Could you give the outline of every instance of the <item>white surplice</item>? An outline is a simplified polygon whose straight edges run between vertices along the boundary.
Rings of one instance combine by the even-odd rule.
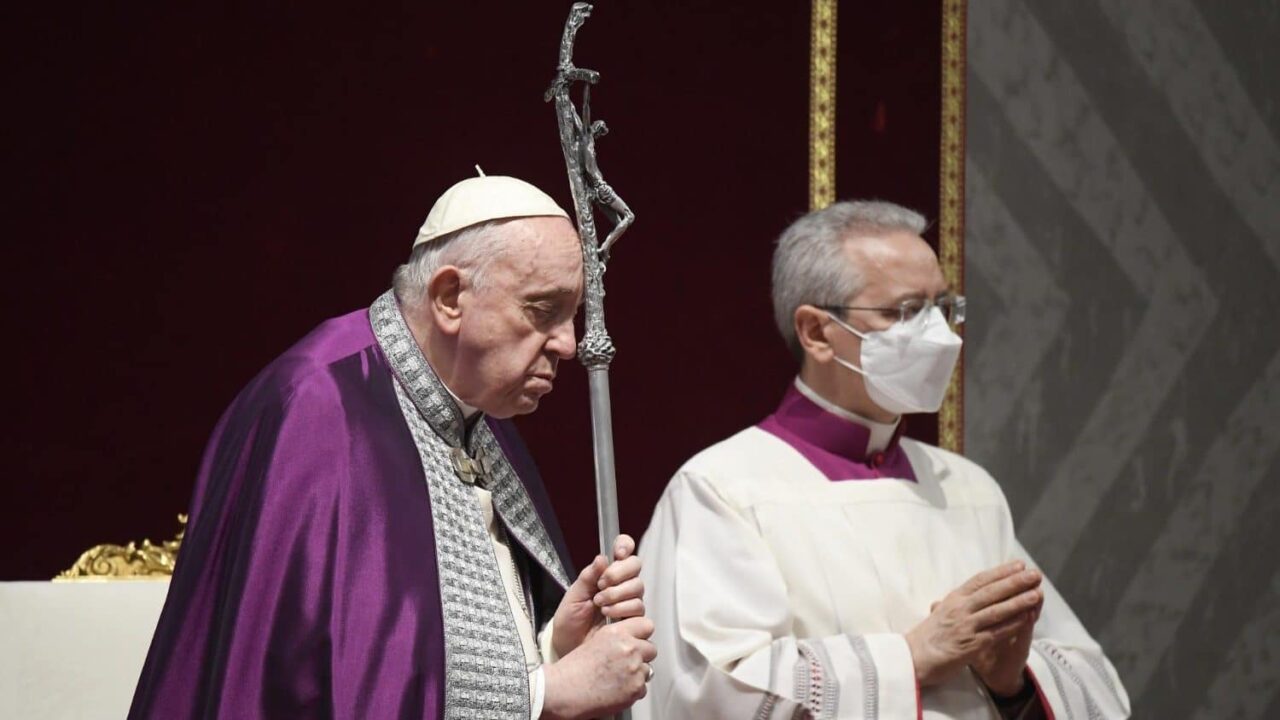
[[[904,634],[928,615],[930,606],[978,572],[1017,557],[1034,564],[1015,538],[1009,509],[999,486],[981,467],[953,453],[907,439],[899,443],[915,480],[892,477],[840,480],[823,473],[792,444],[759,427],[749,428],[699,453],[677,472],[661,499],[640,545],[648,613],[657,625],[655,640],[659,653],[648,695],[634,710],[636,720],[735,718],[1000,718],[982,683],[966,668],[942,686],[918,688]],[[1128,717],[1129,700],[1112,665],[1049,581],[1044,581],[1045,603],[1036,628],[1028,664],[1040,697],[1058,720]]]

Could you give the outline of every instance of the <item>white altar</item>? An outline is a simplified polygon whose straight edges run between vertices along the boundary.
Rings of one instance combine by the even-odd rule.
[[[0,718],[31,720],[122,720],[126,716],[169,585],[168,579],[58,582],[0,582]]]

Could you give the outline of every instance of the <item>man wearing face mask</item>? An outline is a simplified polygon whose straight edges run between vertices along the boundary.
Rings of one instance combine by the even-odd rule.
[[[953,453],[901,437],[903,415],[939,410],[962,342],[952,327],[964,321],[964,299],[950,293],[933,251],[921,237],[927,222],[916,212],[885,202],[842,202],[800,218],[779,237],[773,261],[773,302],[778,326],[799,364],[799,372],[773,415],[696,455],[676,473],[658,504],[642,543],[647,606],[661,657],[648,697],[636,709],[636,718],[1122,718],[1130,713],[1127,696],[1109,660],[1018,543],[1000,486],[980,467]]]

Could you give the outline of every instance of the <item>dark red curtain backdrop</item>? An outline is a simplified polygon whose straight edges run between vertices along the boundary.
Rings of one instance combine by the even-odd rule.
[[[331,8],[312,3],[183,8],[149,2],[5,10],[5,235],[10,270],[3,286],[7,367],[6,429],[0,437],[0,579],[43,579],[55,574],[93,543],[170,538],[187,503],[203,443],[223,408],[259,368],[324,318],[367,305],[388,283],[435,196],[479,164],[489,173],[526,177],[569,204],[552,109],[541,102],[569,2],[413,3],[401,7]],[[794,371],[769,319],[768,265],[773,237],[807,207],[808,2],[601,2],[581,36],[577,58],[605,76],[593,105],[614,131],[600,143],[602,168],[639,215],[609,271],[607,316],[619,353],[612,372],[623,528],[639,535],[669,475],[692,453],[769,413]],[[938,3],[845,2],[840,9],[839,192],[892,198],[937,215],[939,16]],[[520,423],[547,479],[576,558],[594,553],[595,521],[585,374],[571,363],[540,411]]]

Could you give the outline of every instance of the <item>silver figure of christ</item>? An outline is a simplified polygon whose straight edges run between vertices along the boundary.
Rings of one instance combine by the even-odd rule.
[[[600,81],[599,72],[576,67],[572,59],[576,34],[590,15],[593,6],[579,1],[573,5],[563,31],[556,74],[543,99],[555,102],[561,144],[565,158],[584,257],[585,331],[578,349],[579,358],[588,370],[607,369],[616,351],[605,327],[603,305],[604,292],[603,279],[611,249],[634,220],[634,214],[626,203],[605,180],[598,166],[595,141],[609,131],[604,121],[590,119],[590,87]],[[614,225],[601,244],[598,238],[594,213],[597,208]],[[575,106],[570,93],[577,82],[584,84],[581,113]]]

